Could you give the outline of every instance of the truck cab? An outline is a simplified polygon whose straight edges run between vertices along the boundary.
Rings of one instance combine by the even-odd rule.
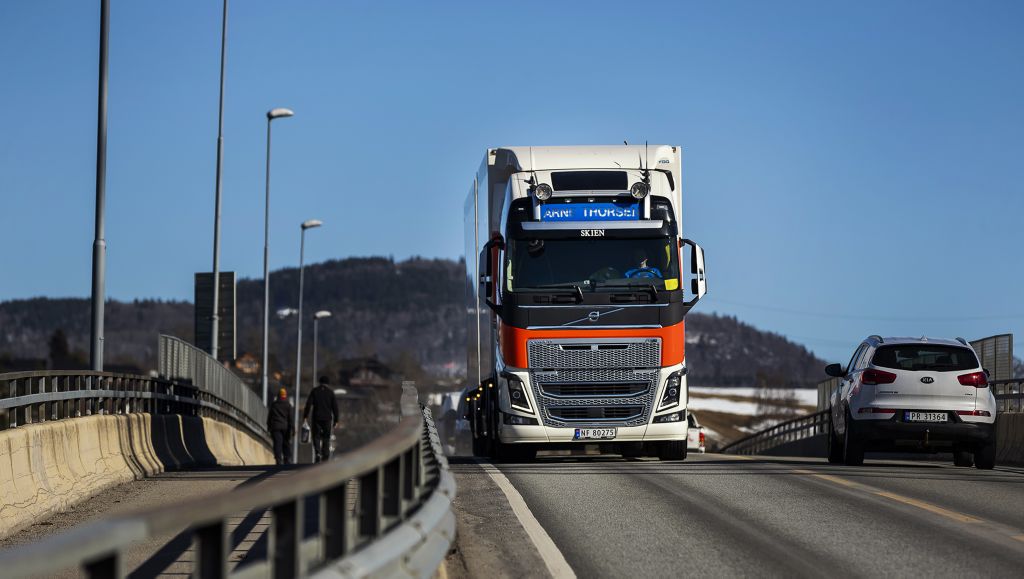
[[[648,453],[670,461],[685,458],[687,434],[684,316],[707,291],[702,248],[683,237],[681,223],[680,148],[669,146],[591,146],[587,147],[509,147],[488,150],[466,202],[468,327],[470,388],[465,395],[477,453],[502,458],[530,458],[540,449],[598,443],[602,449],[630,454]]]

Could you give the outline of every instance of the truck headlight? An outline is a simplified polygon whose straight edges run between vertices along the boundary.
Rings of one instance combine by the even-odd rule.
[[[527,412],[533,412],[531,408],[524,384],[518,377],[507,373],[505,376],[508,388],[510,404],[515,409]]]
[[[681,383],[682,371],[677,371],[668,377],[665,388],[657,409],[659,411],[676,406],[680,403],[681,389]]]
[[[553,193],[552,187],[545,183],[540,183],[535,187],[534,192],[535,197],[540,201],[545,201],[551,198]]]

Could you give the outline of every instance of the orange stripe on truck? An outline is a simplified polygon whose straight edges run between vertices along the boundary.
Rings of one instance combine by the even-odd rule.
[[[684,327],[685,321],[667,327],[652,329],[618,329],[596,330],[591,329],[567,330],[529,330],[502,324],[499,319],[499,336],[501,353],[506,364],[518,368],[528,368],[527,341],[531,339],[565,339],[618,338],[660,338],[662,342],[661,355],[661,366],[666,367],[682,363],[684,359],[685,336]]]

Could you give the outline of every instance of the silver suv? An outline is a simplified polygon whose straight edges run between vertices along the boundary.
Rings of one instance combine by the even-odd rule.
[[[829,463],[863,464],[865,451],[900,452],[953,452],[955,465],[990,469],[994,467],[996,448],[996,402],[988,383],[988,372],[980,366],[977,356],[969,344],[961,338],[954,340],[926,338],[886,338],[871,336],[862,342],[845,368],[838,363],[826,367],[827,374],[841,379],[838,388],[831,394],[827,446]]]

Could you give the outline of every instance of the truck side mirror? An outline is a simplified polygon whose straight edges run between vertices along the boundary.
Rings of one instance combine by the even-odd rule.
[[[834,377],[844,377],[846,374],[845,369],[838,363],[828,365],[825,369],[825,373],[829,376]]]
[[[684,303],[689,308],[696,304],[707,292],[707,283],[705,271],[705,263],[703,250],[699,245],[688,239],[683,239],[682,244],[691,246],[690,263],[690,273],[694,276],[691,280],[690,287],[692,298]]]
[[[492,298],[495,294],[495,284],[498,281],[494,278],[495,266],[494,260],[499,251],[504,249],[504,240],[499,237],[488,241],[483,247],[481,257],[481,261],[484,265],[484,269],[485,273],[482,273],[479,280],[483,285],[484,301],[488,308],[500,316],[502,310],[501,305],[494,302]]]

